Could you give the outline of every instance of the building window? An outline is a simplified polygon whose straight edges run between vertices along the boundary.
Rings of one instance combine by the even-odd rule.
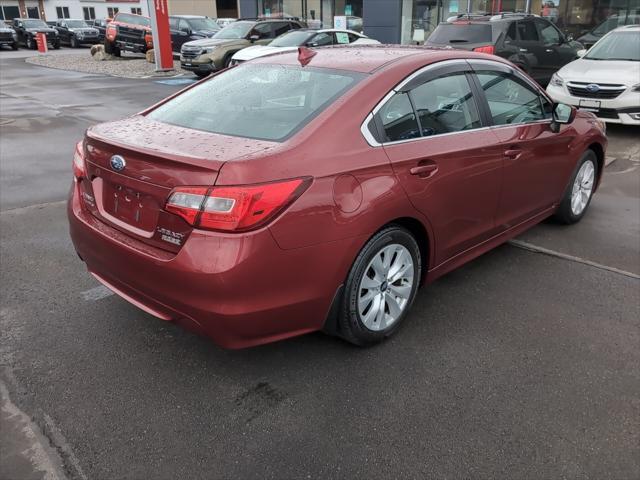
[[[27,12],[27,18],[37,19],[40,18],[40,13],[38,7],[28,7],[26,8]]]
[[[60,19],[66,19],[70,18],[69,9],[69,7],[63,7],[57,6],[59,7],[56,7],[57,18]]]
[[[131,13],[139,15],[142,15],[142,8],[140,7],[131,7]]]
[[[0,6],[0,20],[11,20],[15,18],[20,18],[20,13],[18,6]]]
[[[93,20],[96,18],[95,13],[95,8],[93,7],[83,7],[83,10],[84,20]]]
[[[115,17],[119,10],[119,8],[117,7],[108,7],[107,10],[107,15],[110,19],[111,18]]]

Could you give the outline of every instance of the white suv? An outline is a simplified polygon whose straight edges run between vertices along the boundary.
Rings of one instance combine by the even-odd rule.
[[[591,111],[606,122],[634,125],[640,125],[640,25],[628,25],[611,31],[596,43],[588,52],[581,50],[582,57],[566,65],[554,74],[547,88],[547,92],[555,101],[573,105],[579,108]]]

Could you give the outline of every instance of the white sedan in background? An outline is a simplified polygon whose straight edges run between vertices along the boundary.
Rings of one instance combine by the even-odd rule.
[[[598,117],[607,122],[634,125],[640,125],[640,25],[628,25],[614,30],[603,37],[588,51],[577,52],[582,57],[566,65],[553,75],[546,92],[556,101],[594,112]]]
[[[278,37],[266,46],[262,45],[257,45],[245,48],[237,52],[232,58],[231,65],[235,65],[252,59],[275,53],[296,50],[299,46],[318,47],[345,44],[379,44],[379,42],[355,31],[336,29],[299,29],[292,30]]]

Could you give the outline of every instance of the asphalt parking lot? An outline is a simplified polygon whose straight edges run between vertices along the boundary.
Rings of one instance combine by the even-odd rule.
[[[0,387],[2,398],[0,441],[0,478],[12,480],[51,478],[87,479],[262,478],[371,478],[640,479],[640,143],[636,129],[610,126],[610,145],[603,183],[582,223],[569,227],[545,222],[519,238],[519,244],[506,244],[422,290],[405,327],[392,339],[373,349],[359,349],[319,333],[248,350],[223,351],[207,340],[149,316],[100,287],[75,254],[68,236],[64,202],[71,179],[71,159],[74,145],[89,124],[129,115],[181,88],[151,80],[130,80],[45,69],[24,63],[23,59],[0,56],[0,232],[1,236]]]

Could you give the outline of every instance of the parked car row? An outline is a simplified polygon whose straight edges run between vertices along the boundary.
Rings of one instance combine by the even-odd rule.
[[[46,33],[49,46],[56,49],[63,45],[67,45],[73,48],[85,45],[104,43],[108,31],[110,32],[105,46],[110,53],[120,55],[122,50],[143,53],[152,47],[150,19],[144,16],[123,12],[116,15],[113,19],[107,18],[90,20],[74,19],[62,19],[46,22],[39,19],[16,18],[9,23],[0,23],[0,46],[8,46],[15,50],[21,45],[29,49],[36,49],[35,35],[40,32]],[[203,16],[191,15],[176,15],[169,17],[172,44],[174,52],[179,52],[181,47],[185,42],[210,37],[236,19],[215,19]]]

